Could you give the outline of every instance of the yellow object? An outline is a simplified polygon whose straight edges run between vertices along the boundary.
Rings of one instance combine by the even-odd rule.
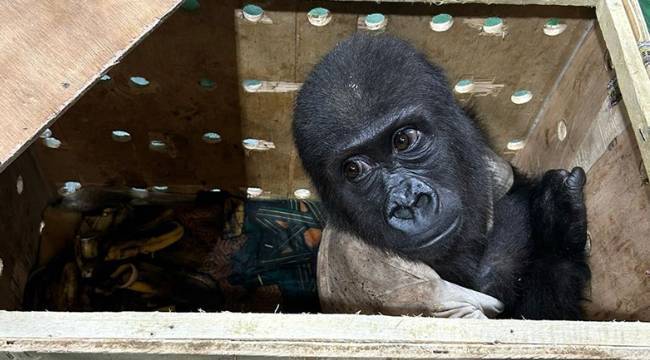
[[[184,229],[178,222],[171,222],[174,227],[172,230],[164,234],[146,239],[139,239],[111,246],[105,258],[106,261],[122,260],[141,254],[148,254],[158,251],[167,247],[181,239],[184,234]]]
[[[127,289],[137,292],[145,294],[155,294],[156,290],[149,284],[145,282],[141,281],[134,281]]]

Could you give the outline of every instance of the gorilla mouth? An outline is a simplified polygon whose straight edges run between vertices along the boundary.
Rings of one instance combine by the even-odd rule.
[[[413,242],[420,243],[421,241],[425,241],[424,243],[411,247],[406,248],[403,250],[410,251],[420,250],[430,246],[441,240],[442,240],[451,235],[459,228],[462,221],[462,217],[458,216],[451,224],[450,226],[441,233],[435,234],[433,229],[422,233],[412,238]]]

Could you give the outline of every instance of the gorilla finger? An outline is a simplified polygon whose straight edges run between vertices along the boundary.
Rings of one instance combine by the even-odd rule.
[[[569,189],[581,189],[585,185],[586,181],[586,175],[584,170],[580,167],[574,167],[568,177],[564,180],[566,185]]]
[[[568,175],[569,177],[569,172],[563,169],[555,169],[551,170],[548,170],[544,175],[544,181],[548,183],[549,182],[553,184],[560,184]]]

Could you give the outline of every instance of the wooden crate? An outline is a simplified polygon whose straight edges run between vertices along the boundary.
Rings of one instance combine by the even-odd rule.
[[[650,359],[650,324],[639,322],[604,322],[611,319],[650,321],[650,188],[647,171],[650,158],[650,82],[636,43],[644,34],[628,16],[630,8],[624,0],[495,0],[411,2],[260,0],[268,19],[255,25],[241,18],[242,0],[187,1],[183,7],[179,0],[111,0],[86,2],[67,0],[19,0],[0,4],[0,56],[3,85],[0,89],[0,216],[0,310],[0,333],[0,358],[197,358],[213,354],[221,357],[424,358],[483,358]],[[484,83],[485,92],[458,98],[473,103],[482,115],[497,150],[516,165],[534,174],[553,167],[584,166],[588,171],[587,200],[590,224],[592,280],[588,312],[592,322],[563,322],[515,320],[451,320],[426,318],[344,315],[117,313],[27,313],[18,311],[27,277],[36,259],[42,210],[64,181],[78,181],[83,185],[110,183],[138,187],[162,185],[181,190],[216,187],[236,191],[249,186],[260,187],[272,196],[291,197],[295,189],[311,187],[299,164],[290,136],[291,107],[296,89],[319,58],[338,41],[357,30],[361,16],[378,11],[389,15],[388,31],[406,39],[446,68],[451,82],[468,77]],[[475,25],[487,16],[502,16],[508,29],[503,37],[484,36]],[[312,27],[305,13],[316,5],[331,9],[334,20],[324,28]],[[445,11],[457,19],[448,33],[434,33],[427,28],[431,16]],[[561,18],[568,26],[563,35],[546,37],[540,29],[551,16]],[[275,150],[247,153],[241,145],[244,137],[273,141]],[[514,105],[509,97],[518,87],[533,91],[533,99],[525,105]],[[250,93],[241,88],[243,79],[264,80],[270,91]],[[110,131],[127,129],[134,140],[128,143],[113,142]],[[48,148],[40,135],[49,128],[61,146]],[[213,130],[223,137],[219,144],[204,143],[200,136]],[[150,140],[162,139],[171,147],[164,152],[150,151]],[[128,82],[133,75],[149,79],[146,88]]]

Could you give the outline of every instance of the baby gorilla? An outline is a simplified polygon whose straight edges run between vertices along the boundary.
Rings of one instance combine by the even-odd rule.
[[[584,255],[586,237],[586,211],[583,198],[583,188],[586,178],[583,169],[549,171],[541,179],[529,179],[515,172],[513,185],[507,193],[497,199],[493,197],[494,174],[487,159],[495,156],[473,118],[458,105],[449,89],[444,73],[408,44],[392,37],[357,34],[339,44],[316,65],[301,89],[296,102],[293,127],[295,142],[304,166],[318,191],[327,212],[330,225],[353,234],[374,245],[412,259],[420,260],[434,268],[444,279],[498,298],[505,304],[504,317],[535,319],[580,319],[583,289],[591,274]]]

